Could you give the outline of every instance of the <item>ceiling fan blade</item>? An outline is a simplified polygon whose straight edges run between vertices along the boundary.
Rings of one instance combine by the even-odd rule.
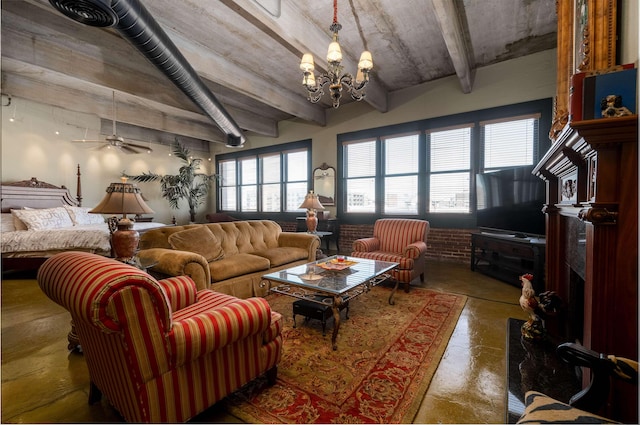
[[[136,154],[141,153],[135,149],[134,149],[127,145],[123,145],[119,147],[120,150],[126,153]]]
[[[150,152],[152,152],[152,150],[150,147],[127,142],[126,145],[126,146],[130,147],[144,150]]]
[[[82,139],[84,140],[71,140],[72,143],[104,143],[104,140],[86,140]]]

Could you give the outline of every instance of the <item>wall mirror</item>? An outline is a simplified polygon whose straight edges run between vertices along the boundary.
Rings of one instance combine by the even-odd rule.
[[[322,165],[314,169],[313,174],[313,180],[314,190],[320,202],[324,206],[335,206],[336,169],[324,163]]]

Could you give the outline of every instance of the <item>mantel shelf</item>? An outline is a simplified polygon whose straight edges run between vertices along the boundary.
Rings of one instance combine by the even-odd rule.
[[[555,142],[535,167],[533,173],[546,180],[553,179],[563,175],[568,169],[574,167],[579,159],[585,159],[594,151],[603,148],[611,147],[625,143],[637,143],[638,131],[638,115],[620,117],[595,119],[571,122],[565,126]]]
[[[620,117],[578,121],[570,123],[569,126],[576,131],[589,144],[593,147],[604,145],[637,142],[638,122],[638,115],[631,115]]]

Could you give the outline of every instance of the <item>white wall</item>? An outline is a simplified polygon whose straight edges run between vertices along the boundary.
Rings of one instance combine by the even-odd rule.
[[[621,31],[621,64],[633,63],[637,64],[640,56],[639,43],[640,34],[638,30],[639,16],[638,0],[622,0],[622,6],[620,27]]]
[[[1,146],[2,182],[11,182],[35,178],[58,186],[65,185],[75,197],[77,186],[76,182],[77,164],[81,166],[82,206],[93,207],[102,199],[110,182],[118,182],[122,171],[134,175],[149,171],[161,174],[177,174],[182,162],[174,157],[169,157],[169,146],[151,145],[154,150],[151,154],[144,153],[132,155],[109,149],[96,150],[97,144],[86,145],[70,143],[74,139],[83,139],[88,128],[87,139],[103,140],[105,136],[98,134],[100,119],[94,115],[77,113],[12,97],[10,106],[6,106],[9,97],[2,95],[2,142]],[[170,223],[173,215],[181,225],[189,221],[188,206],[184,202],[179,211],[170,209],[167,201],[161,196],[159,183],[137,183],[154,212],[154,221]],[[213,164],[207,161],[209,153],[193,152],[195,156],[205,159],[202,173],[212,173]],[[203,206],[201,215],[207,211]]]

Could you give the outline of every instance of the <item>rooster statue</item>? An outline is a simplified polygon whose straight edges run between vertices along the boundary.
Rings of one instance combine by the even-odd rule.
[[[539,301],[537,298],[531,282],[533,279],[533,274],[525,274],[520,277],[522,288],[522,293],[519,300],[520,307],[529,315],[529,319],[522,325],[521,330],[523,336],[527,339],[531,339],[536,340],[544,337],[545,331],[543,318],[549,314],[557,312],[561,304],[560,298],[552,291],[544,292],[540,294]]]

